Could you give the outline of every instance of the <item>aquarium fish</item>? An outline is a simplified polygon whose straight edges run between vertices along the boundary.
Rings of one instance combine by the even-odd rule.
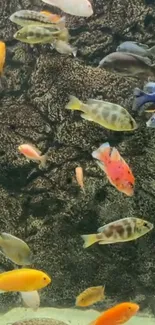
[[[6,46],[4,42],[2,41],[0,41],[0,76],[2,76],[3,72],[3,70],[6,58]]]
[[[34,44],[43,44],[52,43],[52,42],[54,39],[54,37],[58,37],[58,36],[62,31],[57,28],[56,25],[53,25],[53,27],[44,28],[43,26],[28,25],[19,30],[14,34],[14,38],[25,43]]]
[[[142,112],[146,109],[145,108],[143,109],[144,108],[140,109],[144,104],[145,104],[150,102],[155,103],[155,92],[153,93],[146,93],[142,90],[136,87],[134,90],[134,98],[132,108],[133,111],[139,110],[139,108],[141,113]]]
[[[2,232],[4,233],[0,233],[0,248],[6,257],[10,259],[13,262],[18,265],[28,265],[32,264],[31,256],[31,252],[30,249],[26,243],[22,240],[8,233]]]
[[[148,82],[148,83],[144,85],[143,90],[145,93],[155,93],[155,82]]]
[[[74,57],[76,57],[77,52],[77,48],[73,47],[68,43],[60,39],[61,40],[55,40],[52,45],[53,45],[53,46],[59,53],[68,55],[73,54]]]
[[[95,304],[97,302],[101,301],[105,299],[104,290],[105,292],[105,287],[103,286],[98,286],[94,287],[90,287],[85,290],[77,296],[76,301],[76,306],[82,307],[86,307]]]
[[[81,167],[76,167],[75,169],[75,173],[77,182],[85,194],[84,184],[83,179],[84,178],[83,173],[83,168]]]
[[[136,239],[146,234],[153,229],[154,225],[149,222],[145,220],[139,219],[140,218],[128,217],[130,218],[126,218],[120,219],[105,225],[97,230],[98,234],[93,234],[83,235],[81,236],[84,241],[83,247],[86,248],[96,243],[103,245],[118,243],[131,241]]]
[[[43,2],[57,7],[63,11],[69,14],[77,16],[86,17],[90,17],[93,13],[93,11],[91,3],[87,0],[50,0],[42,0]]]
[[[41,155],[41,151],[36,148],[36,147],[30,144],[23,144],[19,146],[18,149],[27,159],[35,161],[41,164],[39,165],[44,168],[45,166],[46,168],[46,164],[47,156],[45,153],[45,155]]]
[[[20,292],[23,302],[26,308],[27,307],[31,308],[35,311],[39,308],[40,304],[40,296],[38,292],[39,291],[29,291],[25,292]]]
[[[120,74],[124,76],[139,77],[154,76],[155,78],[155,65],[151,65],[151,61],[150,59],[146,57],[142,57],[134,54],[121,52],[113,52],[102,59],[99,64],[99,67],[102,67],[108,70],[113,71]]]
[[[95,122],[108,129],[116,131],[129,131],[134,130],[138,127],[135,121],[132,117],[128,112],[128,111],[119,105],[112,103],[100,100],[90,99],[87,100],[86,104],[82,103],[79,99],[74,96],[70,96],[70,100],[68,104],[66,105],[66,109],[75,110],[79,110],[85,112],[80,116],[86,120]]]
[[[155,112],[147,122],[146,121],[146,126],[150,128],[155,128]]]
[[[15,270],[5,272],[0,274],[0,292],[14,292],[33,291],[41,289],[45,287],[52,282],[49,276],[45,273],[39,270],[22,268],[20,269],[13,269]]]
[[[98,148],[98,149],[92,152],[92,154],[93,158],[97,159],[96,161],[99,166],[105,173],[110,183],[119,191],[127,195],[128,196],[132,196],[134,193],[134,189],[135,179],[132,172],[130,168],[123,158],[121,156],[118,151],[115,147],[111,148],[108,142],[107,142],[103,144]]]
[[[30,10],[21,10],[12,14],[9,19],[13,22],[17,24],[18,25],[22,26],[22,27],[30,25],[42,25],[46,27],[54,25],[53,24],[52,20],[49,16],[39,12]],[[58,23],[62,21],[61,17],[59,16],[60,17],[58,21],[58,18],[56,23]],[[64,18],[63,19],[64,21]]]
[[[155,57],[155,46],[154,46],[150,48],[149,49],[148,45],[147,45],[133,41],[127,41],[122,43],[117,47],[116,51],[123,52],[132,53],[140,56],[147,57]]]
[[[128,302],[124,302],[116,305],[113,307],[101,313],[97,318],[97,319],[91,322],[90,325],[120,325],[125,323],[126,322],[133,316],[137,313],[139,309],[139,305],[135,303]]]

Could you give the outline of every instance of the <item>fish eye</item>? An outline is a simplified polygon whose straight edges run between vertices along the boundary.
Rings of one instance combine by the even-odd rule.
[[[43,277],[43,280],[46,281],[46,277]]]
[[[128,309],[131,310],[131,306],[129,306]]]
[[[144,222],[143,225],[144,227],[148,227],[148,223],[146,222]]]

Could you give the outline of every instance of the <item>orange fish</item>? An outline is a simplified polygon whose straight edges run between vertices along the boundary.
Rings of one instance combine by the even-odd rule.
[[[40,162],[40,166],[44,168],[45,168],[46,165],[47,155],[41,155],[41,151],[39,150],[34,146],[30,144],[23,144],[19,146],[18,149],[25,157],[31,160],[38,162]]]
[[[6,46],[4,42],[0,41],[0,75],[4,74],[3,73],[3,70],[5,62],[6,56]]]
[[[139,309],[139,305],[135,304],[137,303],[123,302],[125,303],[121,303],[109,309],[102,313],[101,314],[95,321],[91,322],[91,325],[118,325],[123,324],[126,322],[133,316],[137,313]]]
[[[5,272],[0,274],[0,292],[9,292],[34,291],[43,288],[49,284],[50,284],[51,280],[49,276],[43,272],[39,270],[22,268],[20,269],[15,269],[11,271]]]
[[[50,12],[46,11],[41,11],[40,13],[45,15],[48,16],[52,23],[57,23],[64,17],[59,16],[61,15],[54,14]]]
[[[83,171],[82,167],[76,167],[75,170],[76,178],[77,182],[85,194],[83,179]]]
[[[95,151],[93,151],[92,156],[97,159],[98,159],[97,163],[104,172],[105,172],[108,179],[112,185],[116,187],[119,191],[124,193],[128,196],[132,196],[134,193],[134,189],[135,179],[130,168],[121,156],[116,148],[111,148],[108,142],[103,144]]]

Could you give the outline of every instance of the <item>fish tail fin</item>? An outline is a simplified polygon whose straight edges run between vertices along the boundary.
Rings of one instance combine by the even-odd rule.
[[[141,90],[142,89],[136,88],[134,90],[134,98],[132,108],[133,111],[136,111],[137,110],[146,103],[147,98],[148,94]]]
[[[41,160],[40,167],[45,168],[46,168],[46,163],[48,155],[46,154],[41,156]]]
[[[100,159],[101,154],[103,154],[107,148],[110,148],[110,146],[108,142],[107,142],[103,144],[98,148],[98,149],[92,152],[92,157],[96,159]]]
[[[70,99],[68,104],[67,104],[65,108],[71,110],[81,110],[81,107],[82,103],[79,99],[74,96],[70,95],[69,99]]]
[[[82,235],[81,237],[84,241],[83,248],[86,248],[92,245],[98,241],[97,236],[96,238],[96,234],[90,234],[88,235]]]
[[[72,53],[75,58],[77,55],[77,50],[79,50],[75,47],[72,48]]]
[[[151,54],[152,57],[155,57],[155,46],[151,47],[151,48],[147,50],[147,53]]]

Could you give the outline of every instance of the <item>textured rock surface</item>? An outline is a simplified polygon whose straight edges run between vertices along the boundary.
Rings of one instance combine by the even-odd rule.
[[[155,313],[155,278],[154,247],[155,235],[154,231],[137,241],[119,245],[103,246],[95,245],[83,251],[80,234],[95,232],[97,227],[121,217],[134,216],[143,217],[154,223],[155,199],[154,155],[155,145],[154,131],[145,128],[145,118],[136,118],[140,128],[133,133],[116,133],[108,131],[95,124],[82,120],[77,112],[73,113],[64,109],[68,99],[68,95],[73,94],[85,101],[89,97],[113,101],[131,109],[133,87],[142,85],[141,81],[130,79],[124,79],[96,68],[100,58],[113,51],[120,42],[126,40],[138,40],[152,46],[154,42],[155,18],[155,5],[138,0],[93,0],[95,15],[88,19],[68,17],[72,41],[79,49],[77,58],[67,58],[51,51],[49,46],[37,46],[33,48],[15,41],[12,36],[18,28],[7,19],[12,12],[22,9],[51,9],[38,0],[5,0],[0,7],[0,38],[6,41],[8,52],[5,73],[7,78],[8,88],[0,92],[0,214],[1,230],[10,232],[26,240],[34,253],[34,266],[47,271],[53,277],[53,284],[41,292],[41,306],[74,306],[75,296],[88,286],[106,284],[106,301],[98,306],[102,309],[117,302],[130,299],[140,303],[142,310]],[[118,192],[108,182],[91,157],[91,152],[107,139],[113,145],[117,146],[123,156],[131,166],[136,177],[136,188],[134,197],[129,198]],[[33,162],[29,163],[17,152],[17,146],[23,142],[36,143],[43,153],[48,151],[49,157],[46,171],[39,170]],[[18,306],[20,302],[19,295],[6,294],[0,296],[0,309],[7,310],[13,306]],[[86,196],[81,192],[74,179],[74,168],[80,164],[85,170]],[[1,256],[0,271],[12,269],[13,265]]]
[[[11,325],[67,325],[64,322],[56,320],[51,319],[47,319],[43,318],[45,319],[34,319],[22,321],[16,322]]]

